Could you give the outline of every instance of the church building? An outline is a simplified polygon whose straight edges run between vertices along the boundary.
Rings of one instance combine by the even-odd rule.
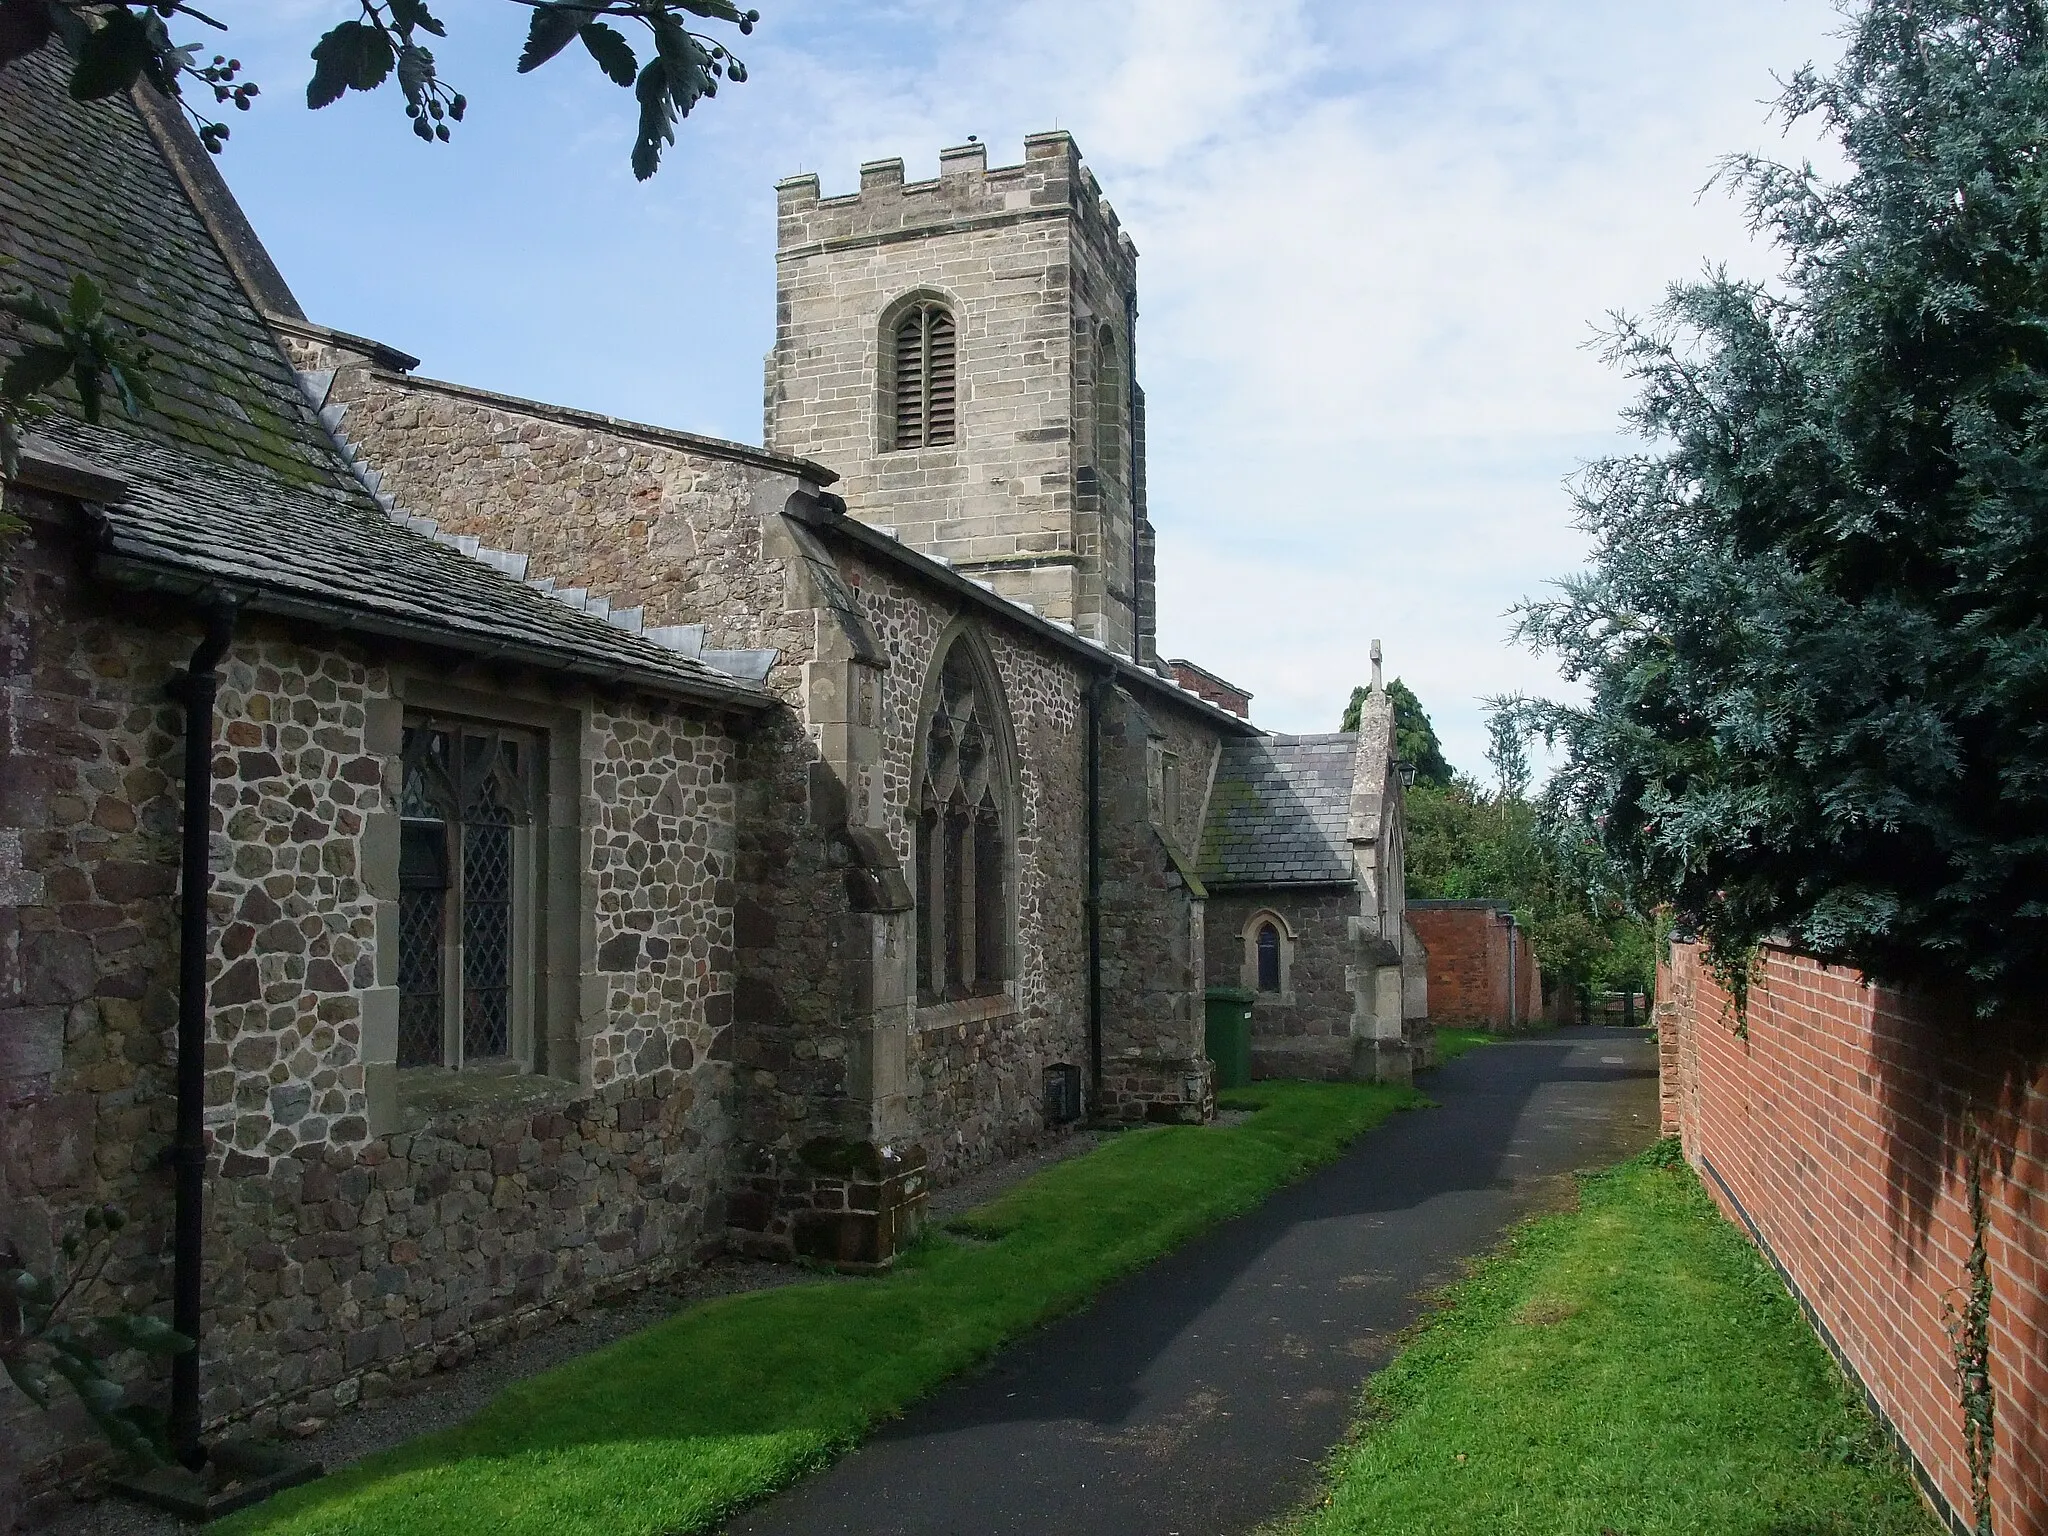
[[[1203,1124],[1215,1106],[1203,997],[1212,984],[1255,989],[1255,1058],[1266,1073],[1405,1080],[1431,1057],[1420,951],[1401,904],[1401,785],[1387,696],[1375,685],[1356,734],[1268,737],[1218,674],[1158,657],[1134,247],[1066,133],[1033,135],[1019,164],[989,167],[981,144],[943,151],[931,181],[879,161],[843,196],[804,176],[778,186],[777,302],[760,447],[436,380],[399,348],[328,328],[304,312],[187,126],[147,93],[75,104],[47,51],[0,70],[0,252],[41,289],[89,269],[158,350],[156,403],[137,418],[48,418],[9,485],[0,802],[0,1245],[40,1264],[87,1205],[116,1201],[132,1216],[112,1275],[138,1310],[172,1297],[173,1164],[203,1188],[202,1417],[256,1428],[335,1410],[723,1249],[879,1269],[916,1229],[929,1188],[1082,1122]],[[0,1424],[30,1500],[56,1486],[81,1427],[6,1398]]]

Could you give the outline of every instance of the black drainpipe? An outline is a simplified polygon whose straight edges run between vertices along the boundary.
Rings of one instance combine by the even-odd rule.
[[[1090,1113],[1098,1117],[1102,1112],[1103,1070],[1103,1031],[1101,971],[1100,768],[1100,707],[1102,691],[1113,681],[1108,677],[1092,680],[1086,690],[1086,840],[1087,880],[1084,900],[1087,953],[1087,1018],[1090,1076]]]
[[[216,602],[206,610],[206,630],[183,675],[173,681],[171,693],[185,709],[185,789],[180,906],[179,1014],[176,1077],[176,1136],[168,1157],[175,1174],[173,1327],[196,1343],[194,1348],[173,1357],[169,1434],[174,1457],[195,1470],[206,1460],[200,1441],[199,1348],[202,1313],[202,1267],[204,1238],[206,982],[214,709],[218,679],[216,668],[231,642],[235,615],[233,602]]]

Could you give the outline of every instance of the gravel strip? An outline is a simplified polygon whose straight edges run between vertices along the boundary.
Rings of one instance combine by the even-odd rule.
[[[392,1393],[325,1422],[312,1420],[295,1445],[333,1472],[365,1457],[460,1422],[479,1411],[504,1388],[662,1321],[690,1307],[713,1298],[821,1278],[820,1274],[791,1265],[720,1258],[664,1284],[600,1304],[541,1332],[482,1353],[460,1366],[402,1384]],[[1012,1159],[987,1166],[933,1193],[929,1209],[933,1220],[947,1220],[991,1200],[1044,1168],[1095,1149],[1116,1133],[1083,1130]],[[76,1504],[42,1529],[54,1536],[172,1536],[190,1529],[173,1517],[112,1496]]]

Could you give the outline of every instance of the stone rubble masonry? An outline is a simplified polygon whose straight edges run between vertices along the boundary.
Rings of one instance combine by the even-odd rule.
[[[821,199],[815,175],[779,184],[777,336],[766,370],[766,442],[775,450],[833,465],[853,514],[992,583],[999,590],[1131,656],[1153,623],[1137,613],[1141,582],[1148,581],[1138,398],[1130,383],[1136,253],[1068,134],[1029,136],[1022,164],[988,169],[982,144],[943,151],[936,180],[906,184],[900,159],[865,165],[858,194]],[[893,322],[919,298],[945,301],[957,318],[958,440],[952,444],[896,451],[887,441]]]
[[[258,1429],[339,1407],[689,1263],[722,1225],[732,1047],[735,759],[722,727],[657,704],[551,691],[390,646],[373,649],[245,615],[223,667],[215,730],[207,1119],[213,1146],[207,1217],[205,1418]],[[51,506],[30,506],[31,531],[11,546],[0,747],[0,1230],[39,1266],[86,1204],[115,1200],[133,1215],[108,1280],[129,1307],[159,1311],[168,1297],[169,1181],[158,1162],[171,1134],[182,715],[163,690],[198,638],[191,615],[168,603],[83,585],[78,541]],[[551,853],[574,860],[566,928],[573,1012],[553,1075],[425,1079],[426,1091],[380,1106],[367,1069],[388,1054],[395,962],[395,690],[414,671],[516,704],[538,692],[576,715],[569,826],[552,828]],[[75,1413],[44,1415],[7,1393],[0,1426],[33,1512],[100,1454]]]
[[[1538,1026],[1543,1016],[1543,991],[1540,961],[1524,928],[1513,931],[1514,957],[1511,968],[1506,903],[1479,900],[1410,902],[1407,918],[1427,947],[1430,1012],[1436,1024],[1487,1029],[1496,1033],[1517,1032]],[[1510,971],[1512,967],[1515,996],[1510,1007]]]
[[[1213,1112],[1214,1083],[1204,1044],[1204,898],[1182,830],[1166,826],[1160,802],[1158,762],[1167,743],[1174,740],[1126,693],[1117,688],[1101,694],[1099,729],[1102,762],[1101,863],[1103,1058],[1103,1115],[1114,1120],[1204,1123]],[[1186,754],[1195,745],[1183,735],[1177,742]]]
[[[2048,1069],[2042,1065],[2040,1012],[1987,1021],[1944,999],[1872,986],[1854,973],[1767,946],[1741,1023],[1694,945],[1674,945],[1659,967],[1656,1012],[1666,1133],[1681,1135],[1686,1155],[1723,1209],[1764,1245],[1829,1343],[1938,1494],[1953,1530],[1975,1528],[1948,1320],[1966,1294],[1972,1236],[1966,1168],[1974,1151],[1981,1159],[1992,1303],[1988,1362],[1997,1424],[1992,1496],[1998,1532],[2042,1536],[2048,1524],[2048,1254]]]
[[[1354,1067],[1351,1022],[1353,1006],[1348,969],[1350,926],[1357,914],[1357,894],[1345,888],[1282,889],[1218,892],[1209,901],[1207,969],[1210,984],[1257,990],[1256,958],[1250,935],[1255,919],[1268,912],[1280,920],[1284,946],[1290,946],[1281,992],[1257,992],[1253,1005],[1251,1064],[1253,1078],[1349,1079]]]
[[[1425,945],[1407,919],[1402,788],[1395,758],[1391,701],[1375,685],[1360,713],[1344,832],[1350,870],[1347,882],[1301,877],[1296,883],[1220,884],[1210,892],[1206,968],[1213,984],[1256,988],[1256,960],[1247,937],[1259,912],[1270,912],[1282,922],[1281,991],[1257,995],[1253,1005],[1253,1075],[1412,1083],[1414,1073],[1434,1063],[1436,1050]]]
[[[756,727],[739,747],[735,878],[733,1030],[735,1181],[737,1235],[749,1251],[790,1253],[799,1217],[817,1208],[805,1149],[865,1143],[922,1159],[927,1178],[943,1181],[1044,1138],[1044,1069],[1085,1062],[1085,664],[1028,634],[960,611],[953,596],[851,544],[830,548],[787,510],[804,503],[815,486],[798,463],[399,375],[329,343],[300,351],[301,366],[338,369],[328,399],[349,406],[342,429],[405,509],[529,558],[528,579],[549,578],[643,608],[647,625],[704,624],[708,646],[778,650],[767,686],[790,707]],[[908,807],[925,702],[944,642],[968,626],[999,677],[1012,726],[1015,932],[1008,998],[919,1010],[913,1001],[914,913],[863,910],[849,899],[849,863],[885,884],[915,865]],[[1169,704],[1156,712],[1181,768],[1180,844],[1196,844],[1217,749],[1213,725]],[[1163,883],[1143,889],[1179,914],[1167,953],[1193,957],[1198,1004],[1201,945],[1185,896]],[[1158,767],[1140,752],[1129,763],[1140,813],[1157,792]],[[1185,1040],[1172,1051],[1176,1104],[1187,1072]],[[1199,1007],[1189,1008],[1187,1027],[1200,1060]]]

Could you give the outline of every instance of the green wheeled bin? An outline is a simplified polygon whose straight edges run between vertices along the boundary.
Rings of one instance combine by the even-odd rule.
[[[1215,1087],[1220,1090],[1247,1086],[1250,1081],[1250,1048],[1254,993],[1247,989],[1230,987],[1209,987],[1205,994],[1205,1049],[1215,1068]]]

